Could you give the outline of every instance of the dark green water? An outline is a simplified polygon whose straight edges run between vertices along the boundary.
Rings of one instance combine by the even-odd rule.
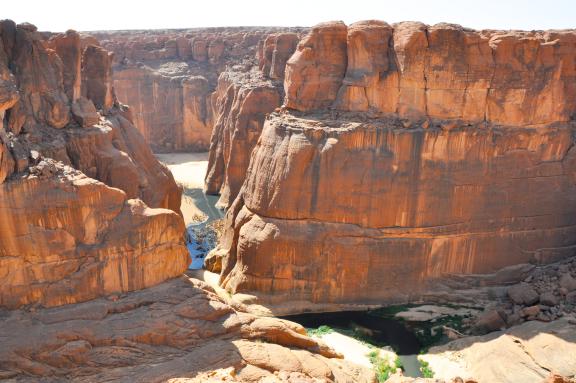
[[[419,364],[417,356],[422,348],[422,345],[412,330],[403,321],[379,316],[369,311],[344,311],[329,313],[310,313],[288,316],[283,318],[298,323],[307,328],[317,328],[323,325],[329,326],[337,331],[343,329],[345,333],[359,338],[377,347],[391,346],[398,355],[403,365],[405,376],[420,377]]]

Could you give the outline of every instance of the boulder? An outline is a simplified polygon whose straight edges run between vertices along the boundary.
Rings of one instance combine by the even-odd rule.
[[[546,292],[542,294],[541,294],[539,298],[539,302],[543,305],[550,306],[556,306],[559,302],[559,297],[555,296],[553,292]]]
[[[73,117],[80,126],[86,128],[94,125],[98,123],[100,119],[100,116],[94,105],[92,101],[84,97],[80,97],[75,101],[73,102],[71,110]]]
[[[566,289],[566,291],[570,292],[576,290],[576,279],[572,277],[569,273],[564,273],[560,278],[559,283],[560,287]]]
[[[534,304],[539,301],[539,297],[538,293],[534,290],[532,286],[526,283],[522,282],[513,286],[508,289],[508,295],[511,300],[516,304],[529,306]]]
[[[474,327],[477,331],[485,333],[500,330],[507,327],[505,321],[497,310],[489,310],[478,317],[474,325]]]

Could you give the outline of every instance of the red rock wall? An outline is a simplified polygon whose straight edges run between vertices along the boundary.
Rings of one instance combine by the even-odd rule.
[[[71,31],[45,39],[31,24],[16,24],[7,20],[0,22],[0,116],[3,122],[0,135],[0,306],[12,308],[27,304],[58,305],[88,300],[99,296],[144,288],[181,274],[190,262],[183,240],[184,225],[180,213],[180,191],[168,169],[157,161],[134,126],[128,108],[117,103],[112,83],[112,55],[101,47],[88,44],[84,48],[78,33]]]
[[[259,42],[270,36],[270,41],[276,43],[277,35],[281,36],[272,73],[269,68],[266,74],[276,79],[283,78],[284,64],[295,48],[297,41],[297,33],[274,33],[282,28],[211,28],[185,31],[168,30],[95,33],[102,45],[116,54],[114,84],[119,100],[132,107],[136,125],[155,152],[183,151],[205,151],[209,149],[212,130],[215,121],[211,94],[216,90],[220,73],[238,64],[250,66],[256,56]]]
[[[232,203],[240,191],[249,163],[249,156],[260,136],[266,115],[281,105],[283,94],[280,82],[283,78],[285,63],[294,51],[298,40],[298,35],[294,33],[278,33],[269,36],[259,44],[258,61],[258,68],[240,68],[223,72],[220,76],[217,88],[213,95],[215,115],[215,123],[211,139],[209,162],[205,182],[205,191],[209,194],[220,194],[218,205],[225,208]]]
[[[348,29],[343,23],[328,23],[317,26],[309,36],[300,43],[296,53],[288,62],[285,85],[287,107],[303,111],[332,107],[339,110],[397,114],[402,117],[419,118],[459,119],[472,122],[487,121],[497,124],[519,126],[538,125],[571,120],[576,106],[576,65],[574,61],[576,34],[572,31],[523,32],[519,31],[476,31],[449,24],[426,25],[413,22],[398,23],[393,26],[377,21],[353,23]]]
[[[341,23],[321,24],[302,40],[286,67],[284,110],[269,117],[253,151],[241,192],[228,211],[226,229],[222,242],[209,259],[221,258],[221,284],[232,292],[254,292],[261,297],[269,294],[275,302],[304,300],[319,303],[376,303],[405,302],[435,295],[434,286],[452,276],[491,273],[511,265],[549,262],[573,255],[576,244],[575,154],[573,138],[576,126],[570,120],[576,111],[574,94],[575,32],[477,32],[450,25],[427,26],[417,23],[402,23],[392,26],[375,21],[358,23],[348,27]]]

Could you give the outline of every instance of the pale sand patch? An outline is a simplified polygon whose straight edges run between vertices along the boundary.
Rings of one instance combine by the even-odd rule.
[[[388,359],[391,364],[393,364],[396,358],[396,354],[391,349],[383,348],[371,347],[365,343],[346,335],[334,331],[329,333],[318,336],[314,335],[314,337],[318,337],[325,343],[336,351],[340,353],[344,356],[344,359],[359,365],[371,368],[373,367],[368,356],[369,353],[373,351],[379,351],[379,355],[384,359]]]
[[[182,185],[185,189],[182,198],[181,210],[183,214],[186,225],[196,222],[200,222],[206,220],[208,216],[205,212],[211,209],[201,192],[203,188],[208,162],[208,152],[203,153],[172,153],[156,154],[156,157],[169,168],[178,184]],[[194,192],[195,188],[197,192]]]
[[[199,188],[202,189],[204,185],[204,179],[206,174],[208,162],[208,155],[207,151],[202,153],[172,153],[156,154],[156,157],[170,169],[176,181],[185,187],[191,189]]]

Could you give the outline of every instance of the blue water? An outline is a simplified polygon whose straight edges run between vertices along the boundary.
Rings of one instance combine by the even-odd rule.
[[[189,197],[192,198],[196,206],[207,216],[206,220],[199,222],[195,222],[187,226],[188,237],[187,242],[187,246],[191,259],[191,263],[188,269],[202,269],[205,257],[216,245],[217,239],[215,234],[207,229],[207,224],[224,216],[224,212],[215,206],[219,196],[206,195],[201,188],[189,189],[184,188],[184,194]]]

